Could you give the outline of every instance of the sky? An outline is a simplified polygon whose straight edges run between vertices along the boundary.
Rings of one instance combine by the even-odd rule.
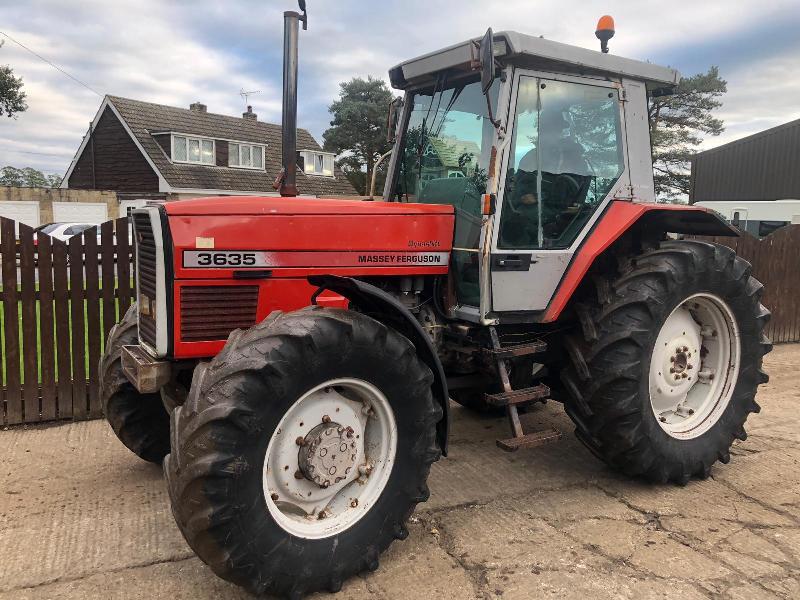
[[[490,26],[496,31],[511,29],[593,49],[600,47],[594,33],[597,20],[603,13],[614,16],[617,34],[610,42],[611,53],[671,66],[690,76],[717,64],[729,87],[717,116],[725,120],[726,132],[703,143],[705,149],[800,117],[800,0],[673,0],[667,3],[638,0],[308,0],[309,29],[300,33],[299,126],[309,129],[319,141],[331,118],[326,108],[338,95],[339,83],[357,75],[387,78],[388,69],[402,60],[480,35]],[[8,64],[23,78],[29,109],[15,118],[0,119],[0,166],[33,167],[48,173],[64,174],[105,93],[182,107],[199,100],[212,112],[240,116],[246,104],[239,91],[258,91],[249,101],[260,120],[280,123],[283,11],[297,9],[293,0],[114,0],[0,0],[0,30],[70,74],[91,91],[0,34],[0,65]]]

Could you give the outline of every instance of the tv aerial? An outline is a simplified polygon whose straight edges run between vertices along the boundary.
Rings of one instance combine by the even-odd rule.
[[[239,94],[243,99],[246,107],[250,105],[249,98],[252,95],[262,93],[260,90],[246,91],[241,87]]]

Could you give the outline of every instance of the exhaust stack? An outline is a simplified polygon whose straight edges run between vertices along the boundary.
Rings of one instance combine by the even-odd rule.
[[[282,124],[282,156],[283,168],[279,178],[280,183],[279,187],[281,196],[297,196],[296,178],[297,158],[297,106],[298,50],[299,24],[302,20],[304,30],[308,29],[305,0],[299,0],[299,5],[302,15],[294,11],[284,11],[283,85]]]

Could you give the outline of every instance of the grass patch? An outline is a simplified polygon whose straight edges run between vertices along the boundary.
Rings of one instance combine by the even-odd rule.
[[[88,314],[89,302],[86,298],[82,300],[82,305],[84,326],[80,332],[74,332],[72,324],[72,301],[70,298],[67,302],[68,334],[68,340],[58,340],[57,323],[57,316],[55,310],[55,301],[53,301],[53,330],[54,346],[53,350],[55,379],[58,380],[58,369],[59,361],[64,360],[69,361],[69,372],[73,373],[73,358],[72,354],[73,336],[77,335],[81,337],[83,342],[84,367],[87,379],[89,375],[89,329]],[[17,333],[19,345],[19,364],[20,382],[24,383],[25,378],[24,367],[24,358],[29,351],[37,353],[37,380],[41,385],[42,379],[42,358],[41,335],[42,324],[41,309],[41,301],[35,299],[36,343],[36,348],[25,348],[23,333],[22,300],[17,300]],[[8,354],[6,329],[5,302],[0,307],[0,342],[3,348],[2,363],[2,382],[7,385]],[[104,335],[103,302],[98,290],[98,306],[99,322],[97,327],[98,345],[102,354],[105,343]],[[119,310],[119,299],[114,297],[114,306],[115,324],[121,317]],[[35,289],[38,291],[38,282]],[[115,279],[115,289],[117,283]]]

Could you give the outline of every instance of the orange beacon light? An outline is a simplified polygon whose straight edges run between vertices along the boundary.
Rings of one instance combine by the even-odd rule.
[[[601,50],[604,54],[609,52],[607,42],[615,35],[615,26],[613,18],[609,15],[604,15],[599,19],[595,33],[596,37],[601,41]]]

